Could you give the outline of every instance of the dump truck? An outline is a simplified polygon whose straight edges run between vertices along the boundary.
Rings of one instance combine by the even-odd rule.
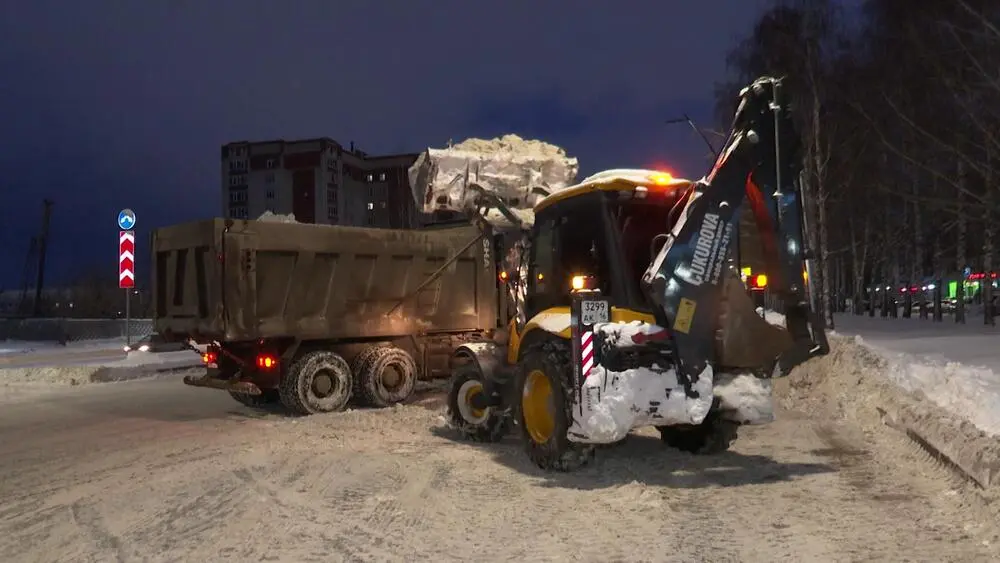
[[[152,235],[154,327],[166,340],[208,345],[202,356],[206,373],[184,378],[187,385],[224,390],[243,405],[255,407],[278,403],[298,414],[312,414],[342,410],[350,402],[382,408],[409,399],[418,380],[450,376],[453,353],[463,344],[489,342],[501,337],[511,309],[503,288],[503,262],[530,218],[530,201],[571,184],[577,171],[576,160],[550,145],[509,137],[494,142],[474,139],[445,149],[427,149],[410,170],[419,209],[429,214],[444,207],[458,207],[464,213],[440,214],[437,221],[418,229],[402,230],[307,224],[286,220],[214,219],[157,229]],[[464,211],[484,196],[502,204],[482,213]]]

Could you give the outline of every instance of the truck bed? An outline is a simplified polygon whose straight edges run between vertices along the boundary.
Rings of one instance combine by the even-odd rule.
[[[389,230],[264,221],[215,219],[157,229],[152,238],[153,263],[154,327],[161,335],[191,337],[198,341],[236,341],[288,337],[309,340],[345,341],[387,338],[411,335],[482,330],[495,327],[498,295],[495,261],[489,244],[484,243],[477,228],[469,224],[422,230]],[[450,263],[432,282],[424,283],[460,251],[462,255]]]

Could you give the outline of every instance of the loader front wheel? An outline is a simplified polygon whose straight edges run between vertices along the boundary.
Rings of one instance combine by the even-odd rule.
[[[447,414],[450,425],[457,430],[467,439],[478,442],[497,442],[505,436],[509,429],[510,417],[498,407],[488,407],[484,409],[475,408],[472,403],[473,399],[487,392],[482,375],[472,363],[455,367],[450,383],[447,404]]]
[[[737,437],[738,423],[720,418],[717,412],[710,412],[700,425],[670,426],[657,427],[663,443],[670,447],[693,454],[702,455],[709,455],[725,452]]]
[[[517,394],[514,402],[515,418],[520,430],[520,436],[529,457],[537,466],[545,470],[570,471],[588,463],[594,457],[594,447],[568,441],[568,431],[572,422],[572,369],[570,351],[568,343],[556,341],[546,341],[531,346],[525,353],[520,364],[515,387]]]
[[[305,354],[293,362],[282,378],[279,387],[280,400],[285,407],[296,413],[306,415],[340,411],[344,409],[352,394],[352,375],[349,364],[338,354],[323,350],[317,350]]]

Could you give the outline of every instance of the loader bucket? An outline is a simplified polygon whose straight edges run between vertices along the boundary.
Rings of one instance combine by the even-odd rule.
[[[753,302],[742,282],[736,276],[726,276],[723,283],[717,344],[717,356],[720,366],[727,368],[751,370],[770,370],[781,355],[795,346],[791,335],[786,329],[770,324],[757,313]]]
[[[769,323],[756,312],[756,307],[741,281],[736,276],[726,276],[723,287],[717,342],[717,358],[721,367],[732,369],[764,371],[771,375],[776,364],[780,367],[780,375],[786,375],[796,366],[814,356],[828,354],[829,347],[821,320],[807,309],[790,309],[786,315],[786,329]]]

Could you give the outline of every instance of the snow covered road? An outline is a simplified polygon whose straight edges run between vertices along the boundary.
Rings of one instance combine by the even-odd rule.
[[[772,425],[743,431],[732,452],[718,456],[696,457],[666,449],[648,433],[632,436],[623,444],[601,452],[594,465],[572,474],[544,474],[529,465],[516,442],[479,446],[459,441],[441,425],[441,394],[422,395],[416,404],[390,409],[297,418],[248,410],[220,392],[185,387],[176,375],[147,380],[69,388],[3,405],[0,416],[0,561],[469,561],[811,561],[880,560],[986,561],[1000,558],[997,518],[977,495],[900,436],[824,415],[822,409],[782,410]]]

